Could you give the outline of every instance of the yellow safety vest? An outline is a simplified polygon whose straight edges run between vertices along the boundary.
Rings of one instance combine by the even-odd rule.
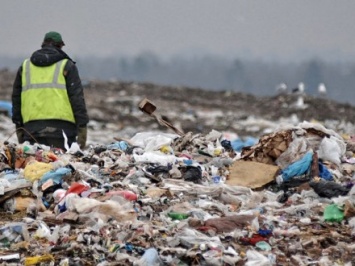
[[[38,67],[31,63],[29,59],[27,59],[23,62],[22,69],[22,82],[21,105],[21,112],[24,123],[35,120],[41,120],[54,119],[63,120],[75,123],[75,119],[69,99],[66,87],[65,78],[63,72],[68,59],[61,60],[54,64],[46,67]]]

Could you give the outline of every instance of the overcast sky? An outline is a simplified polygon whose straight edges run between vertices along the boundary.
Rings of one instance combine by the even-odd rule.
[[[53,1],[43,0],[7,0],[1,1],[0,16],[0,55],[12,55],[26,56],[39,47],[46,32],[54,30],[61,33],[66,44],[64,50],[74,57],[87,55],[108,56],[116,54],[123,55],[135,55],[145,51],[151,51],[165,58],[181,53],[200,54],[208,53],[228,57],[237,57],[285,60],[295,60],[310,57],[316,57],[326,60],[355,60],[355,1],[335,0],[299,0],[295,1],[281,0],[254,1],[250,0],[170,0],[140,0],[72,0]]]

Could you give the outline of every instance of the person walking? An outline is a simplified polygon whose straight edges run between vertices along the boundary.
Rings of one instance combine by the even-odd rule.
[[[76,64],[62,49],[64,45],[61,34],[55,31],[51,31],[45,34],[41,48],[33,53],[30,58],[25,60],[19,68],[13,85],[12,100],[12,120],[16,127],[17,138],[20,144],[28,140],[31,144],[38,143],[57,148],[65,149],[65,140],[67,139],[69,148],[74,141],[79,144],[81,149],[85,148],[87,137],[87,126],[89,119],[87,112],[82,83]]]

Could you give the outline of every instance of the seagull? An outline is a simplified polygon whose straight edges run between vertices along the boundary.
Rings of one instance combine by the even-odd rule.
[[[298,98],[295,104],[295,107],[298,109],[306,109],[308,106],[309,105],[304,103],[304,99],[303,96],[299,95],[301,96],[298,96]]]
[[[305,87],[303,82],[300,82],[297,87],[292,89],[292,93],[297,94],[303,94],[304,92],[304,87]]]
[[[279,84],[276,88],[277,93],[284,94],[282,93],[286,93],[287,89],[287,85],[284,83],[280,83],[282,84]]]
[[[321,96],[325,96],[327,94],[327,90],[324,83],[320,83],[318,86],[318,94]]]
[[[298,95],[297,100],[288,106],[290,107],[290,108],[302,110],[307,109],[309,106],[309,104],[304,103],[304,96],[302,95]]]
[[[304,87],[305,87],[303,82],[300,82],[296,88],[292,89],[292,93],[295,95],[297,95],[297,101],[290,105],[290,107],[298,109],[304,109],[308,108],[309,105],[304,103],[304,95],[305,97],[304,91]]]

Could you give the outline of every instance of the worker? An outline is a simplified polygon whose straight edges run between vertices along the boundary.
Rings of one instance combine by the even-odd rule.
[[[13,85],[12,100],[12,120],[16,127],[17,138],[20,144],[27,140],[32,144],[37,143],[56,148],[64,149],[71,146],[72,143],[77,142],[82,150],[85,148],[87,137],[87,125],[89,121],[86,106],[82,84],[76,64],[62,49],[64,45],[61,34],[55,31],[51,31],[45,34],[41,48],[33,53],[30,58],[25,60],[19,68]]]

